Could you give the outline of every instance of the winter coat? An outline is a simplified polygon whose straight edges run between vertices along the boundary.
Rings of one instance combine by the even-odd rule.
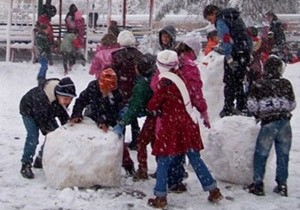
[[[159,31],[159,43],[161,47],[161,51],[162,50],[168,49],[173,50],[176,44],[176,30],[174,26],[172,25],[168,25],[163,28],[163,29]],[[161,37],[163,33],[167,33],[171,38],[171,40],[169,44],[168,45],[164,45],[161,40]]]
[[[133,47],[124,47],[112,53],[112,67],[115,71],[118,77],[118,85],[119,89],[121,92],[124,102],[124,103],[128,103],[131,97],[133,88],[134,87],[134,83],[136,79],[136,74],[135,67],[137,62],[143,55],[140,51]]]
[[[68,32],[72,33],[76,32],[75,19],[74,14],[72,14],[69,12],[68,12],[65,19],[65,24]]]
[[[207,104],[202,92],[202,88],[203,84],[201,80],[200,72],[198,68],[196,63],[193,61],[194,57],[193,53],[184,53],[179,56],[180,68],[178,74],[180,77],[184,82],[186,86],[190,96],[192,104],[200,113],[207,111]]]
[[[52,24],[51,24],[49,19],[47,15],[45,14],[41,15],[38,18],[37,22],[37,26],[42,25],[47,25],[49,28],[49,32],[47,36],[51,43],[54,43],[54,37]]]
[[[118,44],[117,44],[110,46],[106,46],[100,45],[97,47],[97,51],[93,58],[92,62],[90,67],[89,74],[94,75],[95,75],[96,78],[99,78],[101,72],[105,69],[111,66],[112,60],[112,53],[120,49],[120,45]]]
[[[60,51],[62,52],[66,52],[70,53],[75,51],[74,44],[73,46],[73,42],[76,38],[76,35],[73,33],[65,33],[63,37],[63,39],[60,46]]]
[[[187,112],[180,91],[174,83],[167,79],[162,79],[159,83],[159,87],[149,102],[147,108],[152,112],[160,113],[161,122],[161,126],[157,133],[153,148],[152,154],[156,156],[168,156],[172,155],[185,154],[189,149],[193,149],[196,151],[200,151],[203,147],[203,146],[200,134],[199,125],[195,124]]]
[[[90,106],[91,116],[93,120],[97,123],[97,125],[101,124],[105,124],[109,126],[113,126],[117,124],[118,114],[122,107],[123,107],[121,94],[120,94],[119,90],[112,91],[112,97],[105,96],[101,93],[99,85],[97,80],[92,80],[89,84],[87,88],[81,92],[79,96],[76,100],[71,117],[73,118],[82,117],[83,115],[83,110],[88,106]]]
[[[75,18],[75,26],[77,33],[77,38],[79,42],[81,47],[79,48],[82,48],[85,44],[85,37],[84,39],[85,33],[85,22],[84,18],[83,18],[76,20]]]
[[[40,33],[39,31],[36,37],[36,41],[37,57],[45,57],[49,59],[51,56],[51,48],[52,44],[49,39],[47,34],[45,34],[42,30]]]
[[[273,121],[284,119],[290,119],[292,116],[291,111],[295,109],[296,105],[295,97],[291,83],[287,79],[275,77],[268,77],[264,76],[263,78],[256,83],[251,86],[249,93],[247,103],[248,108],[249,112],[253,114],[256,118],[261,119],[261,125],[267,124]]]
[[[153,94],[153,92],[151,88],[150,87],[150,82],[151,78],[144,77],[140,76],[139,75],[133,89],[131,99],[130,98],[128,109],[122,118],[121,122],[120,123],[124,125],[129,125],[132,121],[134,119],[138,117],[145,116],[149,113],[146,111],[147,105]]]
[[[68,122],[69,116],[65,108],[58,103],[57,98],[55,92],[55,86],[59,83],[59,79],[48,79],[40,86],[34,88],[27,92],[22,98],[20,102],[20,114],[24,116],[28,116],[33,118],[36,122],[43,135],[45,135],[49,132],[53,131],[57,127],[57,123],[55,118],[58,117],[62,125]]]
[[[279,19],[275,18],[274,17],[270,24],[270,32],[271,30],[274,34],[274,37],[275,45],[280,48],[282,48],[284,45],[286,41],[285,33],[284,32],[284,28],[282,23]]]
[[[211,52],[213,50],[216,45],[218,45],[219,41],[217,40],[213,40],[215,39],[209,38],[204,50],[204,55],[208,55],[210,51]]]

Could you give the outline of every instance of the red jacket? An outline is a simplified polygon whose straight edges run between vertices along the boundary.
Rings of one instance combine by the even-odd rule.
[[[203,146],[200,134],[199,126],[193,122],[186,110],[183,101],[181,94],[176,85],[169,80],[163,79],[158,83],[159,87],[149,102],[147,107],[151,111],[161,112],[161,126],[156,136],[155,142],[154,142],[152,154],[156,156],[168,156],[172,155],[185,154],[189,149],[193,149],[199,152],[203,147]]]
[[[47,15],[44,14],[39,16],[37,21],[37,25],[46,25],[50,28],[49,30],[48,37],[51,43],[54,43],[54,37],[52,24],[50,22],[47,16]]]

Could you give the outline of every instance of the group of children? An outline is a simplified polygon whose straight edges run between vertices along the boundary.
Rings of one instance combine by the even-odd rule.
[[[176,35],[173,26],[162,30],[159,35],[159,39],[162,49],[156,56],[149,54],[143,54],[135,48],[136,41],[131,31],[123,30],[117,37],[111,34],[107,34],[103,37],[92,62],[90,74],[95,75],[95,79],[89,83],[86,89],[81,92],[75,102],[70,118],[65,109],[76,95],[74,83],[67,77],[61,80],[51,79],[43,81],[39,86],[31,90],[22,98],[20,108],[27,134],[22,161],[21,174],[26,178],[35,178],[31,168],[38,140],[39,129],[45,135],[58,127],[54,117],[59,117],[61,124],[68,123],[80,123],[84,115],[93,119],[98,127],[104,131],[113,130],[120,138],[124,137],[125,127],[130,124],[136,139],[138,167],[136,171],[127,146],[124,141],[123,161],[122,165],[128,175],[133,176],[133,181],[148,180],[147,145],[151,143],[152,153],[156,158],[157,165],[154,192],[155,197],[148,200],[149,205],[160,209],[167,205],[167,191],[184,192],[188,189],[182,181],[185,173],[184,164],[187,155],[204,191],[209,191],[208,200],[213,203],[219,202],[223,197],[213,177],[201,157],[200,152],[204,147],[202,142],[199,124],[203,123],[205,127],[210,128],[209,117],[207,113],[207,105],[202,92],[202,84],[200,72],[195,61],[201,48],[200,40],[193,38],[187,38],[180,42],[175,42]],[[266,127],[271,123],[274,128],[283,129],[286,133],[290,134],[289,120],[291,116],[290,112],[295,108],[295,101],[292,88],[288,81],[281,78],[278,59],[271,57],[266,63],[262,84],[267,83],[272,87],[278,80],[282,89],[286,88],[290,95],[284,101],[283,96],[274,94],[272,89],[266,86],[266,95],[261,98],[259,86],[255,86],[250,92],[248,105],[255,117],[262,119],[263,125],[257,145],[261,144],[266,138]],[[262,181],[268,152],[262,148],[256,151],[254,161],[261,169],[254,174],[254,182],[249,188],[252,193],[259,195],[263,189]],[[263,112],[258,108],[260,100],[264,100],[269,94],[279,96],[278,100],[283,100],[285,109],[277,109],[275,116],[270,112]],[[283,155],[285,161],[281,161],[284,166],[276,178],[278,184],[277,191],[281,193],[286,184],[289,146],[282,148],[278,146],[278,155]],[[140,132],[137,117],[147,117]],[[33,164],[42,167],[42,149],[36,159],[41,164]],[[66,35],[72,40],[77,36],[71,33]],[[67,69],[75,63],[64,63]],[[195,117],[195,112],[198,112],[199,117]],[[269,63],[275,63],[275,68]],[[275,142],[276,147],[281,143]],[[66,61],[70,58],[66,55]]]

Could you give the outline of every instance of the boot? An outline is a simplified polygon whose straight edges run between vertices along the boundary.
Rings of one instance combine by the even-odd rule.
[[[279,185],[274,188],[273,192],[274,192],[282,196],[287,197],[288,195],[287,185],[283,184],[284,185]]]
[[[134,165],[127,165],[129,166],[124,166],[125,171],[127,176],[133,176],[135,174],[135,170]]]
[[[23,177],[29,179],[33,179],[34,177],[34,175],[31,169],[31,165],[29,164],[24,164],[23,162],[22,166],[21,171],[20,171]]]
[[[220,191],[219,188],[216,188],[210,191],[209,192],[208,201],[210,201],[212,203],[217,203],[224,198],[223,197],[223,196]]]
[[[264,188],[264,184],[262,183],[253,183],[248,186],[247,187],[248,192],[258,196],[263,196],[265,195]]]
[[[165,196],[163,197],[150,198],[148,201],[148,205],[149,205],[155,208],[163,208],[167,206],[167,197]]]
[[[183,193],[187,191],[186,184],[185,184],[181,182],[180,183],[172,185],[173,186],[169,187],[169,191],[175,193],[179,193],[177,194]]]
[[[39,156],[37,156],[34,162],[33,167],[35,168],[42,169],[43,167],[42,162],[42,158]]]
[[[133,176],[133,181],[143,181],[148,179],[147,169],[143,169],[139,168],[135,173]]]

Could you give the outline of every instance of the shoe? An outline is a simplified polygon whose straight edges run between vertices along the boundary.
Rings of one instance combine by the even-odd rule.
[[[273,192],[274,192],[282,196],[287,197],[288,197],[288,194],[287,185],[282,184],[284,185],[279,185],[274,188]]]
[[[147,170],[144,170],[139,168],[135,173],[133,176],[133,181],[143,181],[148,179],[148,177]]]
[[[180,183],[172,185],[173,186],[169,187],[169,192],[178,193],[178,194],[183,193],[187,191],[186,184],[185,184],[181,182]]]
[[[167,200],[166,195],[165,197],[161,197],[151,198],[148,200],[148,205],[152,206],[150,207],[159,208],[163,208],[167,206]]]
[[[132,142],[128,144],[128,148],[131,150],[137,150],[137,147],[135,142]]]
[[[247,187],[248,192],[258,196],[264,196],[265,194],[264,189],[264,185],[263,183],[255,184],[257,183],[253,183],[248,186]]]
[[[125,171],[127,176],[134,176],[135,172],[135,170],[134,165],[130,165],[128,166],[124,166]]]
[[[155,179],[156,179],[157,174],[156,171],[153,173],[148,175],[152,178]]]
[[[220,112],[219,116],[222,118],[228,116],[232,116],[233,114],[232,110],[224,109]]]
[[[208,201],[212,203],[217,203],[224,198],[223,197],[223,196],[220,191],[219,188],[216,188],[210,191],[209,192]]]
[[[42,162],[42,158],[39,156],[37,156],[34,162],[33,167],[35,168],[42,169],[43,167]]]
[[[22,166],[21,171],[20,171],[23,177],[29,179],[33,179],[34,177],[34,175],[31,169],[31,165],[29,164],[24,164],[23,162]]]

